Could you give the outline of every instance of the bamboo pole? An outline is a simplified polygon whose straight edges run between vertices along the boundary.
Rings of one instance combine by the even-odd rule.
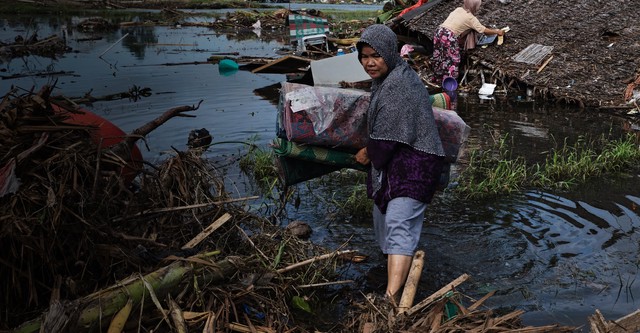
[[[322,283],[311,284],[301,285],[297,286],[297,288],[307,288],[320,287],[333,285],[348,284],[355,282],[352,280],[341,280],[343,281],[338,281]]]
[[[415,253],[411,267],[403,291],[398,307],[398,314],[404,313],[407,310],[412,306],[421,275],[424,265],[424,259],[425,253],[421,249]]]
[[[155,293],[159,298],[171,293],[175,287],[181,283],[194,268],[193,262],[187,261],[177,261],[142,277],[133,277],[107,288],[73,301],[66,308],[68,313],[74,312],[78,314],[76,321],[68,326],[69,331],[76,331],[75,328],[86,327],[95,322],[112,316],[125,306],[130,297],[134,307],[141,302],[150,298],[149,292],[146,291],[145,281],[151,285]],[[216,263],[216,268],[209,267],[205,274],[212,280],[208,282],[219,282],[226,276],[228,276],[237,270],[236,266],[231,259],[227,258]],[[11,332],[15,333],[36,333],[40,331],[43,315],[24,323]]]

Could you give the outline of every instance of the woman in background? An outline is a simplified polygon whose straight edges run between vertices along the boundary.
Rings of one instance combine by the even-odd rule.
[[[503,36],[504,30],[488,28],[481,24],[477,17],[475,16],[481,5],[481,0],[464,0],[462,7],[457,7],[438,28],[434,34],[433,66],[434,75],[432,81],[436,84],[441,84],[445,78],[451,77],[457,80],[459,73],[459,66],[461,58],[460,53],[460,43],[465,35],[474,38],[475,34],[471,33],[473,31],[487,35],[496,35]],[[474,40],[468,48],[475,48],[475,40]]]

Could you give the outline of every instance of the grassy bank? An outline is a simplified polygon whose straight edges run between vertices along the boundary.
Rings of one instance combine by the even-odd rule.
[[[595,140],[591,140],[584,138],[571,145],[564,142],[559,146],[549,151],[544,162],[540,163],[530,164],[523,158],[512,154],[508,138],[506,136],[497,141],[494,146],[488,149],[479,149],[471,152],[469,165],[461,174],[458,180],[459,186],[454,190],[460,195],[469,199],[478,199],[502,195],[507,195],[528,188],[540,188],[554,190],[565,190],[594,178],[606,176],[612,176],[634,170],[640,162],[640,151],[636,137],[631,134],[620,139],[614,140],[608,140],[603,137]]]

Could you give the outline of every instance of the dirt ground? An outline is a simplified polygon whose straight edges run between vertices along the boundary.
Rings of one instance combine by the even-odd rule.
[[[581,107],[607,109],[629,109],[634,106],[626,103],[625,90],[629,94],[640,82],[640,23],[636,15],[639,5],[637,0],[623,0],[603,1],[581,0],[564,3],[550,0],[484,0],[477,16],[485,26],[494,25],[498,28],[509,27],[510,31],[505,34],[504,43],[500,46],[493,44],[486,48],[477,48],[469,52],[469,59],[484,65],[493,71],[493,78],[486,80],[498,79],[498,84],[511,85],[515,83],[522,83],[534,88],[536,96],[577,104]],[[430,38],[451,11],[462,4],[462,0],[444,0],[421,14],[400,23],[412,33]],[[531,44],[537,44],[553,47],[552,51],[537,64],[530,64],[514,61],[513,57]]]

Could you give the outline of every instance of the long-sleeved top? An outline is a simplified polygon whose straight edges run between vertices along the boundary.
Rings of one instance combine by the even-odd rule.
[[[367,181],[368,193],[382,213],[386,212],[387,205],[390,200],[399,197],[410,197],[425,203],[429,203],[438,184],[445,154],[439,134],[428,92],[417,73],[401,58],[397,48],[397,37],[390,28],[382,24],[368,26],[356,44],[360,57],[364,46],[369,45],[382,58],[387,67],[386,74],[372,80],[371,99],[367,115],[368,138],[367,155],[372,162]]]
[[[440,26],[448,29],[452,31],[457,36],[459,36],[469,29],[472,29],[479,33],[484,33],[487,28],[472,14],[461,7],[459,7],[452,11],[447,18]]]
[[[387,203],[392,199],[399,197],[409,197],[425,203],[431,202],[439,181],[443,166],[443,157],[417,150],[405,144],[394,141],[368,139],[367,150],[373,167],[378,170],[383,170],[380,189],[374,193],[371,180],[367,180],[367,193],[382,213],[386,212]],[[372,177],[370,171],[368,177]]]

